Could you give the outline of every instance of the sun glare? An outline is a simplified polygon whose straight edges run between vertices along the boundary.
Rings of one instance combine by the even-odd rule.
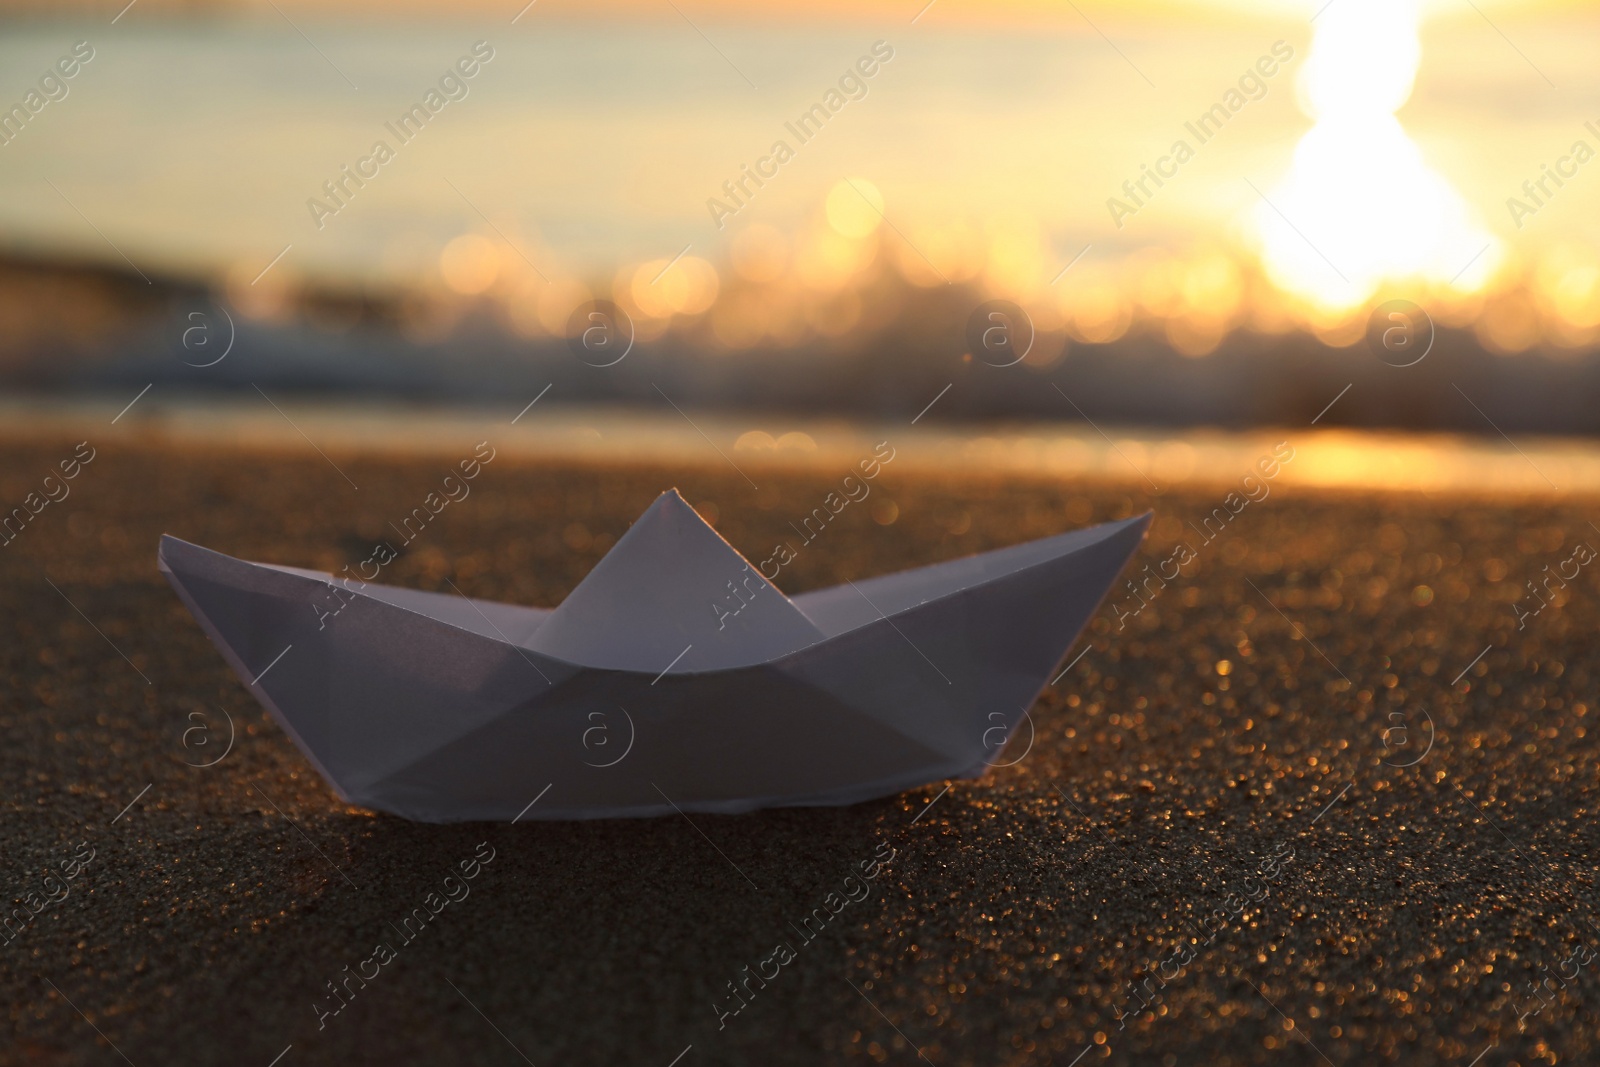
[[[1410,95],[1420,59],[1419,0],[1337,0],[1318,16],[1312,49],[1299,82],[1301,105],[1315,122],[1297,147],[1287,176],[1253,211],[1266,271],[1278,285],[1329,308],[1347,307],[1368,299],[1385,280],[1418,279],[1468,292],[1483,288],[1499,258],[1498,243],[1474,222],[1463,199],[1428,164],[1394,115]]]

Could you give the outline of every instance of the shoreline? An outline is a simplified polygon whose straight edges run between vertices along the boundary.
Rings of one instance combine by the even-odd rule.
[[[1600,452],[1588,438],[1532,437],[1510,440],[1445,433],[1412,433],[1277,426],[1242,430],[1156,428],[1074,423],[914,424],[889,420],[857,421],[767,413],[675,412],[613,406],[545,405],[520,407],[515,397],[503,410],[446,406],[304,402],[288,396],[273,403],[140,395],[133,407],[115,399],[66,401],[0,396],[0,443],[16,444],[70,437],[94,443],[223,448],[249,452],[321,449],[335,455],[391,458],[437,456],[492,434],[510,457],[571,463],[796,472],[850,467],[879,441],[892,442],[906,467],[924,475],[941,473],[1080,480],[1102,486],[1142,481],[1158,496],[1169,488],[1221,488],[1247,474],[1265,446],[1287,440],[1303,456],[1281,480],[1283,489],[1417,492],[1475,498],[1507,496],[1553,500],[1600,495]]]

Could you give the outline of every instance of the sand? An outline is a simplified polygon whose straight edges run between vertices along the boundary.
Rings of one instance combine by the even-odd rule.
[[[427,827],[343,806],[227,669],[154,568],[163,531],[245,558],[330,569],[358,560],[457,460],[121,444],[106,447],[0,553],[0,726],[6,892],[43,905],[0,949],[8,1028],[0,1063],[95,1064],[773,1064],[926,1060],[934,1064],[1471,1064],[1593,1062],[1600,968],[1594,878],[1596,585],[1591,564],[1519,628],[1514,603],[1525,582],[1569,560],[1600,508],[1576,503],[1274,490],[1204,538],[1197,525],[1225,500],[1218,490],[1153,493],[1139,480],[1080,492],[1033,480],[886,470],[869,505],[850,509],[785,571],[793,591],[1012,543],[1155,506],[1160,516],[1137,566],[1160,567],[1185,541],[1198,557],[1156,594],[1103,609],[1074,665],[1033,709],[1034,742],[1014,767],[853,807],[635,821]],[[389,570],[388,582],[553,605],[660,490],[675,484],[747,555],[762,554],[837,481],[837,470],[761,472],[757,491],[726,465],[674,470],[556,465],[503,456]],[[74,447],[48,437],[0,446],[0,503],[17,505]],[[493,857],[424,927],[398,929],[474,853]],[[327,984],[363,970],[371,979],[336,1001]],[[883,857],[871,881],[844,881]]]

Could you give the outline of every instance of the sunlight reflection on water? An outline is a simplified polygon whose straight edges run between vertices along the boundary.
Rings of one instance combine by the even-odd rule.
[[[149,398],[111,426],[122,402],[0,402],[0,441],[86,437],[112,447],[212,447],[309,451],[308,440],[333,456],[448,454],[484,439],[514,458],[666,467],[815,470],[846,469],[884,440],[896,449],[895,471],[1129,484],[1151,498],[1170,490],[1235,486],[1283,441],[1294,450],[1274,482],[1283,487],[1556,497],[1600,493],[1600,450],[1583,438],[1526,438],[1513,442],[1487,437],[1284,427],[1239,431],[1154,429],[1068,424],[953,425],[858,422],[807,417],[540,405],[511,420],[516,412],[391,406],[291,403],[285,416],[258,404]]]

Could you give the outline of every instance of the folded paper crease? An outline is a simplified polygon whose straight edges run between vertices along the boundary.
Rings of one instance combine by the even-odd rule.
[[[786,597],[672,491],[659,498],[559,606],[546,610],[337,579],[311,570],[242,561],[168,536],[161,541],[159,567],[230,666],[344,800],[422,821],[643,816],[688,811],[736,813],[771,806],[852,803],[944,778],[983,774],[1071,647],[1145,534],[1148,514],[960,559]]]

